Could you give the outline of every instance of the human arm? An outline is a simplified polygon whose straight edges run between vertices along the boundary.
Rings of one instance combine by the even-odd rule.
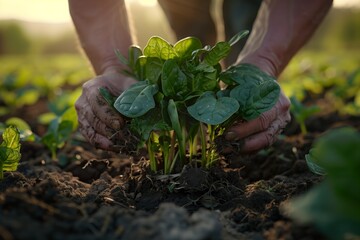
[[[123,55],[127,54],[128,48],[133,42],[125,4],[124,0],[69,0],[69,10],[82,48],[89,59],[94,71],[97,76],[84,84],[82,94],[77,101],[75,105],[78,114],[79,126],[80,132],[93,144],[97,147],[110,150],[113,144],[109,138],[124,125],[123,119],[110,107],[105,102],[99,93],[99,87],[106,87],[113,95],[117,95],[131,85],[135,80],[124,76],[120,73],[125,67],[119,63],[113,50],[118,49]]]
[[[251,34],[238,59],[235,64],[247,63],[255,65],[268,74],[276,78],[279,76],[291,59],[297,52],[310,38],[328,12],[332,4],[332,0],[321,0],[317,1],[305,0],[263,0]],[[237,124],[230,128],[226,136],[226,140],[244,140],[244,145],[241,152],[254,152],[270,145],[275,141],[276,137],[287,124],[290,120],[290,116],[289,112],[290,102],[288,98],[281,92],[279,99],[275,106],[270,110],[266,112],[256,119],[248,122],[244,122]]]

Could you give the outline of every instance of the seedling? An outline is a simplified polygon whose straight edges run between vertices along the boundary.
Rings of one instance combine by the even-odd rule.
[[[298,101],[296,97],[293,96],[290,98],[291,102],[291,109],[290,109],[295,118],[296,122],[300,125],[300,129],[302,134],[305,135],[307,134],[306,120],[321,110],[320,109],[319,107],[315,105],[311,106],[307,106],[303,105],[300,101]]]
[[[41,142],[50,150],[52,159],[55,160],[57,159],[57,150],[65,145],[66,141],[71,137],[71,135],[77,127],[77,117],[76,112],[74,107],[71,107],[61,115],[52,120],[45,134],[41,139]]]
[[[253,119],[274,106],[278,99],[280,89],[274,78],[266,74],[253,65],[245,64],[234,66],[222,71],[220,61],[228,55],[232,45],[248,34],[248,31],[242,31],[227,42],[219,42],[213,47],[203,46],[199,39],[192,37],[183,38],[173,45],[159,37],[151,37],[143,50],[135,45],[130,47],[127,59],[117,51],[118,58],[130,69],[126,72],[139,81],[130,87],[117,97],[113,105],[119,113],[129,119],[132,132],[138,135],[141,140],[141,145],[146,144],[149,156],[151,169],[156,172],[160,163],[165,174],[172,172],[175,165],[182,167],[187,163],[200,163],[204,167],[209,167],[219,158],[214,141],[216,137],[220,135],[238,119],[249,120]],[[114,101],[105,90],[99,90],[108,102]],[[197,150],[199,144],[201,148],[201,159],[197,158]],[[221,81],[226,85],[222,89],[220,86]]]
[[[16,127],[12,126],[8,126],[5,130],[2,135],[2,141],[0,145],[0,180],[4,179],[3,178],[3,171],[16,171],[17,169],[18,163],[21,157],[20,148],[20,134]]]

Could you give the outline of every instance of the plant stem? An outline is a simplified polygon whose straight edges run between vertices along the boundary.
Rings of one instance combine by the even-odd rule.
[[[148,151],[150,162],[150,167],[153,172],[156,172],[157,170],[157,165],[155,157],[155,154],[153,150],[153,133],[151,133],[149,138],[147,142]]]
[[[305,135],[307,134],[307,130],[306,126],[304,122],[300,122],[300,126],[301,132],[304,136]]]
[[[202,161],[202,166],[205,167],[206,165],[207,160],[207,156],[206,156],[207,154],[206,149],[207,151],[206,133],[204,131],[204,127],[201,123],[200,126],[200,133],[201,145]]]

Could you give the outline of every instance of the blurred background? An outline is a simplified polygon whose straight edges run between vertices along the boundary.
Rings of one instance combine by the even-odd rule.
[[[74,29],[69,15],[67,1],[61,0],[0,0],[0,123],[10,117],[20,115],[33,125],[40,123],[46,123],[72,105],[81,92],[80,87],[82,83],[90,78],[93,74],[87,60],[79,49]],[[360,114],[360,95],[357,88],[350,90],[344,90],[344,86],[356,83],[360,85],[360,21],[360,0],[334,0],[334,6],[312,39],[291,62],[280,78],[280,82],[288,95],[303,101],[309,94],[320,94],[330,86],[337,84],[342,88],[333,94],[331,105],[339,106],[337,111],[354,114]],[[127,0],[134,22],[139,45],[143,47],[150,36],[159,35],[174,44],[174,37],[156,0]],[[348,99],[351,99],[351,105],[348,105]],[[341,102],[338,98],[347,99]],[[222,3],[218,0],[216,4]]]

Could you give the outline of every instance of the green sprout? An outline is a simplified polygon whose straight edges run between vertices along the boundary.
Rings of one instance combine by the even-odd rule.
[[[176,166],[183,166],[188,163],[209,167],[220,158],[216,151],[215,138],[223,134],[237,119],[250,120],[256,118],[262,113],[272,108],[278,100],[280,89],[274,78],[266,74],[253,65],[245,64],[230,67],[226,70],[222,70],[220,63],[230,52],[231,46],[248,34],[248,31],[242,31],[227,42],[219,42],[213,47],[203,46],[199,39],[192,37],[183,38],[173,45],[159,37],[151,37],[143,50],[135,45],[130,47],[127,59],[117,51],[118,58],[130,69],[126,73],[138,80],[113,101],[113,97],[108,94],[104,88],[99,90],[102,95],[123,116],[130,120],[130,130],[141,139],[140,146],[146,145],[149,155],[151,171],[157,172],[161,168],[165,174],[172,173]],[[197,156],[199,145],[201,149],[201,158]],[[220,82],[224,83],[226,87],[221,87]]]
[[[300,126],[301,133],[304,135],[308,134],[307,133],[306,121],[307,119],[315,114],[320,111],[320,108],[319,107],[315,105],[311,106],[306,106],[301,103],[296,97],[292,96],[293,97],[290,97],[291,102],[291,106],[290,110],[292,114],[293,114],[296,121]]]

